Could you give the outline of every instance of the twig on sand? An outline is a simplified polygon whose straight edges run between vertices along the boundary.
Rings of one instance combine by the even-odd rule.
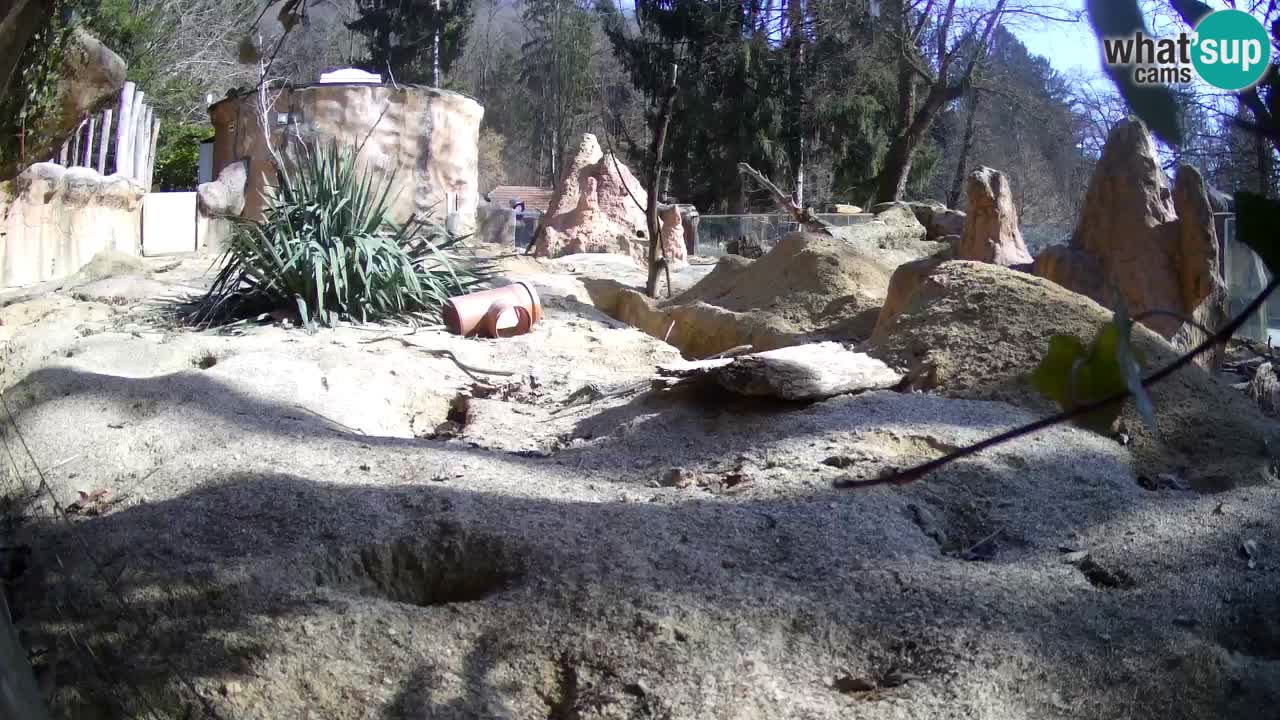
[[[1002,526],[972,545],[959,556],[966,559],[973,556],[976,550],[994,539],[1004,532],[1004,527]]]
[[[633,394],[642,391],[652,383],[649,379],[637,383],[633,383],[618,390],[606,393],[599,392],[591,385],[585,386],[574,394],[577,395],[589,390],[595,390],[590,393],[588,399],[572,403],[573,395],[569,404],[550,414],[550,418],[556,418],[575,413],[606,399],[621,397]]]
[[[508,376],[518,375],[513,371],[499,370],[468,365],[457,358],[451,350],[442,349],[425,348],[405,340],[403,336],[388,335],[358,342],[362,345],[370,344],[387,340],[392,340],[398,342],[406,347],[414,349],[429,355],[441,356],[446,357],[475,380],[482,380],[476,375]]]
[[[292,406],[328,422],[349,432],[361,435],[367,435],[364,431],[344,424],[320,413],[304,406],[300,404],[295,404]]]

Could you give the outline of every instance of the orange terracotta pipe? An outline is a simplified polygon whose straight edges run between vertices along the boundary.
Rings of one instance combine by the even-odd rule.
[[[443,311],[444,322],[449,332],[463,336],[508,337],[525,333],[544,316],[538,293],[529,283],[516,282],[506,286],[450,298],[445,304]]]

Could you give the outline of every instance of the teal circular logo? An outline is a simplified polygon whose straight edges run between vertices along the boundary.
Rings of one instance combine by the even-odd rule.
[[[1224,9],[1212,13],[1203,18],[1195,28],[1193,66],[1205,82],[1220,89],[1231,91],[1246,90],[1260,82],[1268,70],[1271,62],[1272,43],[1268,33],[1260,21],[1244,11]]]

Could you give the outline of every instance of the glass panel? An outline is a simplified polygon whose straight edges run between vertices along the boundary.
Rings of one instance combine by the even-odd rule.
[[[1224,250],[1224,277],[1228,290],[1230,315],[1235,316],[1259,293],[1270,279],[1270,274],[1258,256],[1235,237],[1235,219],[1233,215],[1221,215],[1216,218]],[[1237,331],[1236,335],[1265,343],[1270,335],[1280,342],[1280,329],[1272,324],[1272,318],[1280,319],[1280,298],[1273,297]]]

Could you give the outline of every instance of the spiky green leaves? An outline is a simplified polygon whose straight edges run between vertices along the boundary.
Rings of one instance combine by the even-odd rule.
[[[340,319],[362,322],[389,319],[439,320],[442,304],[450,297],[476,289],[493,275],[492,265],[461,253],[460,239],[438,225],[414,218],[404,223],[391,222],[393,176],[369,170],[358,163],[356,149],[332,144],[317,147],[299,146],[286,153],[283,167],[278,168],[279,186],[271,189],[263,220],[239,222],[227,249],[220,274],[190,318],[200,324],[218,323],[273,309],[295,309],[303,323],[331,324]]]

